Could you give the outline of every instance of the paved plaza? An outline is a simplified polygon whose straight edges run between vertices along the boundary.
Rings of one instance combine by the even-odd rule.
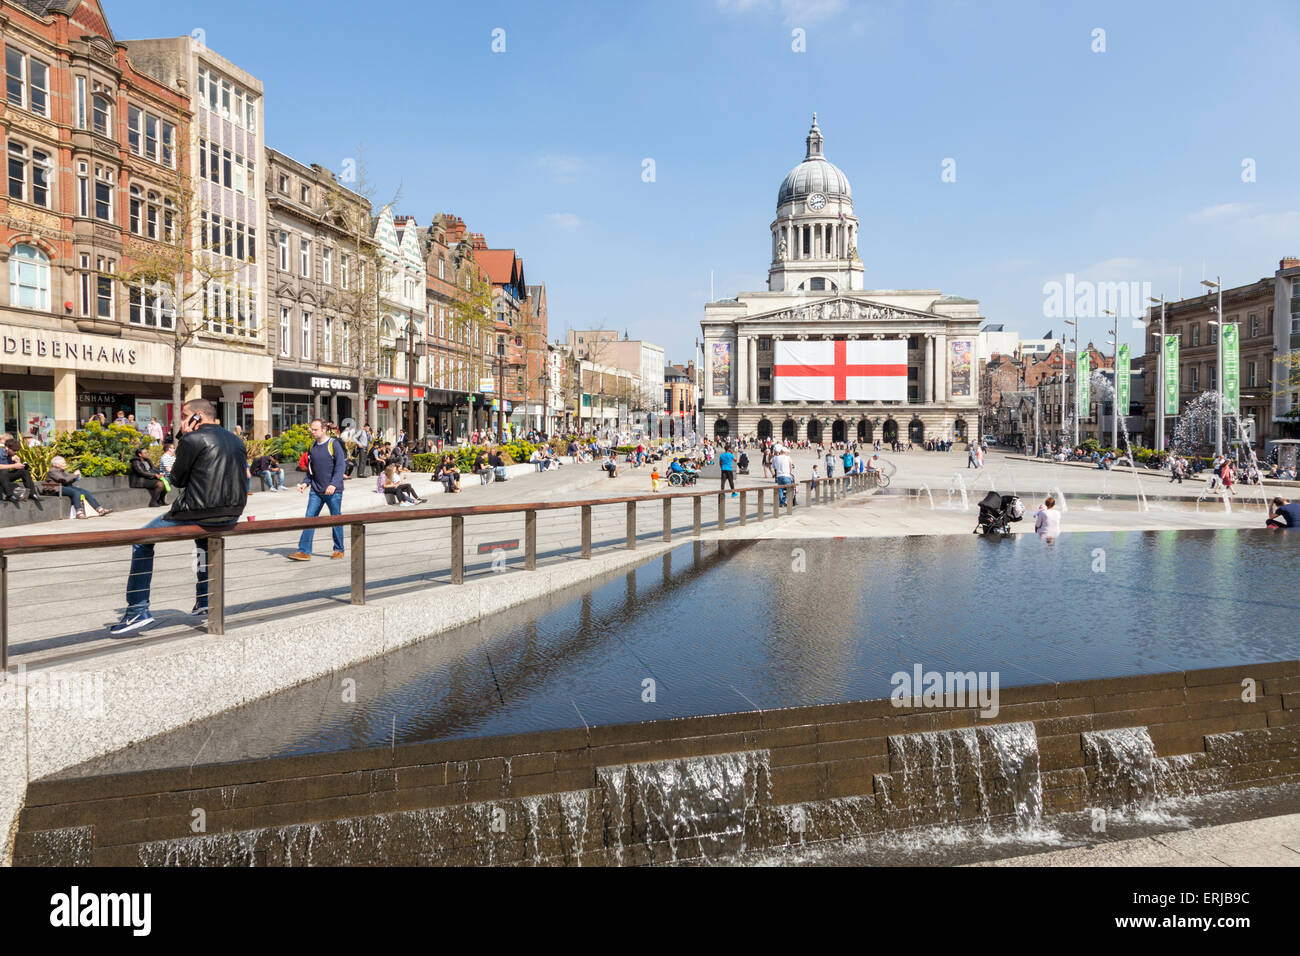
[[[868,537],[972,533],[978,499],[990,489],[1021,494],[1030,513],[1049,491],[1063,499],[1063,531],[1148,530],[1261,527],[1265,516],[1259,493],[1232,501],[1228,509],[1217,496],[1205,496],[1203,480],[1171,485],[1154,473],[1137,477],[1080,467],[1048,465],[991,452],[984,470],[966,469],[964,453],[913,452],[883,456],[895,470],[888,491],[862,494],[811,508],[803,493],[793,514],[772,519],[769,495],[764,520],[758,523],[756,495],[748,495],[746,527],[737,526],[739,499],[726,498],[729,537]],[[122,609],[130,549],[112,548],[12,557],[10,564],[10,660],[31,666],[83,658],[98,651],[181,639],[200,632],[200,622],[186,614],[193,601],[192,545],[159,544],[152,599],[156,627],[124,638],[110,638],[105,631]],[[297,548],[298,534],[283,532],[234,538],[227,547],[227,615],[230,628],[348,603],[350,561],[330,561],[329,531],[316,534],[314,561],[302,565],[284,559]],[[424,508],[580,500],[651,493],[650,466],[621,465],[618,478],[609,479],[596,463],[581,463],[485,485],[466,475],[463,494],[448,498],[424,475],[416,479],[417,492],[431,494]],[[368,594],[378,597],[449,584],[449,519],[371,526],[367,543]],[[521,515],[490,515],[466,519],[466,578],[491,573],[491,556],[478,547],[523,539]],[[539,567],[579,559],[579,512],[542,512],[538,519]],[[11,529],[10,536],[139,528],[156,513],[141,509],[79,523],[64,522]],[[252,494],[245,515],[255,521],[302,516],[306,498],[291,488],[279,493]],[[625,548],[625,509],[617,505],[593,511],[593,552]],[[348,482],[344,495],[344,513],[391,512],[368,478]],[[656,501],[637,506],[638,538],[648,544],[661,541],[662,511]],[[674,535],[691,533],[693,508],[684,500],[674,504]],[[804,481],[822,461],[811,450],[794,453],[796,477]],[[717,496],[703,498],[702,517],[706,535],[716,533]],[[740,489],[766,484],[758,465],[737,481]],[[507,570],[521,566],[522,551],[507,551]],[[713,490],[718,479],[701,479],[696,489]],[[50,584],[76,580],[75,600],[65,587]],[[1029,515],[1014,530],[1033,531]]]

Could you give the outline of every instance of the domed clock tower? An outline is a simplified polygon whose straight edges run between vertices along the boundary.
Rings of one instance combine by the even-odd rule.
[[[768,289],[774,292],[825,292],[861,290],[863,286],[863,264],[857,253],[859,221],[853,212],[851,187],[844,173],[823,156],[823,138],[815,114],[807,137],[805,159],[787,174],[780,188],[775,221],[771,223],[772,255]]]

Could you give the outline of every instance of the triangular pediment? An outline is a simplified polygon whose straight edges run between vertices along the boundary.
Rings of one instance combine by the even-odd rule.
[[[865,297],[841,295],[827,297],[747,316],[745,322],[764,321],[807,324],[846,322],[904,322],[945,320],[949,318],[932,312],[909,309],[875,301]]]

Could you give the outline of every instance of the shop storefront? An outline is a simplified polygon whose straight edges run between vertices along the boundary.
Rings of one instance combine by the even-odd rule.
[[[44,436],[75,429],[100,413],[111,422],[120,413],[133,416],[142,428],[154,417],[167,429],[175,424],[172,396],[174,354],[168,342],[23,327],[0,323],[0,406],[6,431],[29,433],[34,424]],[[182,387],[185,398],[202,397],[219,404],[223,422],[228,428],[240,423],[251,434],[259,421],[265,429],[269,418],[270,357],[251,349],[187,346],[181,356]]]
[[[341,425],[352,417],[357,387],[357,379],[303,370],[276,368],[273,373],[273,383],[271,403],[271,434],[277,435],[297,424],[305,424],[318,417]]]
[[[417,433],[423,431],[425,389],[416,386],[412,391],[406,386],[380,382],[377,387],[376,412],[376,434],[394,442],[398,433],[407,427],[408,419],[408,402],[416,402],[415,419]]]

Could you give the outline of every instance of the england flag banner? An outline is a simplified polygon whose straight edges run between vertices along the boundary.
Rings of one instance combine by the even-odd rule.
[[[776,341],[774,401],[905,401],[907,397],[907,339],[892,338],[879,340],[836,340]]]

